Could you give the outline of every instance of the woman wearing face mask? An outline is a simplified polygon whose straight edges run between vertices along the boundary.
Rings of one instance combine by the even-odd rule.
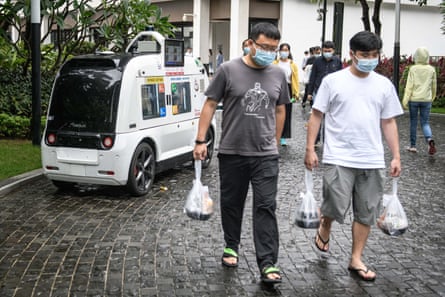
[[[299,92],[299,86],[298,69],[296,63],[293,62],[292,57],[290,50],[290,45],[286,43],[283,43],[279,46],[278,59],[274,61],[274,64],[277,64],[284,72],[286,76],[286,80],[288,85],[291,103],[286,104],[286,118],[283,130],[280,141],[280,145],[284,146],[288,145],[286,139],[291,138],[291,125],[292,107],[292,103],[296,102]]]

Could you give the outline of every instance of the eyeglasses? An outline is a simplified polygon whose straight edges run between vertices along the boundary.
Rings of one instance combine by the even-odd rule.
[[[279,49],[280,48],[264,44],[257,43],[254,39],[253,41],[254,43],[260,47],[258,48],[260,48],[265,51],[272,52],[277,52]]]

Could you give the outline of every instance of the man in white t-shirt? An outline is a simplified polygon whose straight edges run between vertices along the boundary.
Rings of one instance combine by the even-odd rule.
[[[373,71],[377,65],[382,43],[380,37],[368,31],[363,31],[354,35],[350,41],[350,57],[353,62],[351,66],[326,76],[321,83],[309,122],[308,128],[305,161],[306,167],[311,170],[318,165],[318,156],[313,148],[323,115],[325,115],[325,140],[323,148],[323,162],[326,166],[323,179],[323,201],[321,207],[322,218],[320,227],[315,238],[315,246],[324,254],[328,254],[331,225],[334,220],[343,223],[345,215],[352,204],[354,217],[352,227],[352,252],[348,269],[365,281],[373,281],[376,277],[376,273],[367,268],[361,259],[371,227],[376,221],[382,196],[385,174],[384,150],[382,140],[382,131],[393,157],[390,166],[390,175],[396,177],[400,175],[401,169],[397,123],[395,117],[403,113],[395,88],[389,79]]]

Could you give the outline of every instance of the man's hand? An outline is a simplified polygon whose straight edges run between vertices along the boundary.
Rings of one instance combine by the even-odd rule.
[[[318,167],[319,164],[318,157],[312,145],[312,149],[308,148],[307,147],[306,152],[304,162],[305,165],[308,170],[313,170],[313,169]]]
[[[207,146],[204,142],[204,144],[195,144],[195,146],[193,152],[193,156],[195,160],[205,160],[205,159],[207,155]]]
[[[390,175],[393,177],[399,177],[401,173],[401,163],[400,159],[393,158],[390,165]]]

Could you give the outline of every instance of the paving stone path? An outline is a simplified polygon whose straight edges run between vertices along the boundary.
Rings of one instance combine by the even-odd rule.
[[[420,135],[417,155],[404,150],[408,143],[408,116],[404,115],[399,120],[403,173],[399,181],[399,195],[410,222],[409,230],[401,237],[389,237],[373,226],[363,260],[378,274],[375,283],[366,283],[350,275],[347,269],[351,247],[351,215],[344,225],[334,224],[330,243],[331,255],[325,259],[315,252],[312,243],[316,231],[302,229],[294,225],[293,218],[304,187],[304,168],[303,164],[305,137],[303,113],[300,105],[294,105],[293,123],[293,137],[281,151],[278,209],[280,236],[279,265],[283,272],[283,283],[274,287],[267,287],[261,284],[253,250],[250,198],[246,207],[240,251],[240,266],[236,269],[227,269],[220,265],[223,243],[220,223],[217,158],[203,174],[203,183],[209,186],[211,196],[216,202],[215,214],[210,220],[202,222],[189,219],[183,212],[183,206],[194,176],[191,166],[168,171],[159,176],[150,195],[138,198],[130,197],[124,190],[116,188],[84,186],[70,193],[60,193],[44,176],[32,181],[11,192],[0,195],[0,297],[45,296],[308,296],[445,296],[445,194],[445,116],[432,116],[431,122],[439,153],[430,157]],[[314,175],[315,197],[320,200],[322,166]],[[391,190],[391,180],[387,180],[387,192]],[[165,191],[160,190],[161,185],[167,187]]]

